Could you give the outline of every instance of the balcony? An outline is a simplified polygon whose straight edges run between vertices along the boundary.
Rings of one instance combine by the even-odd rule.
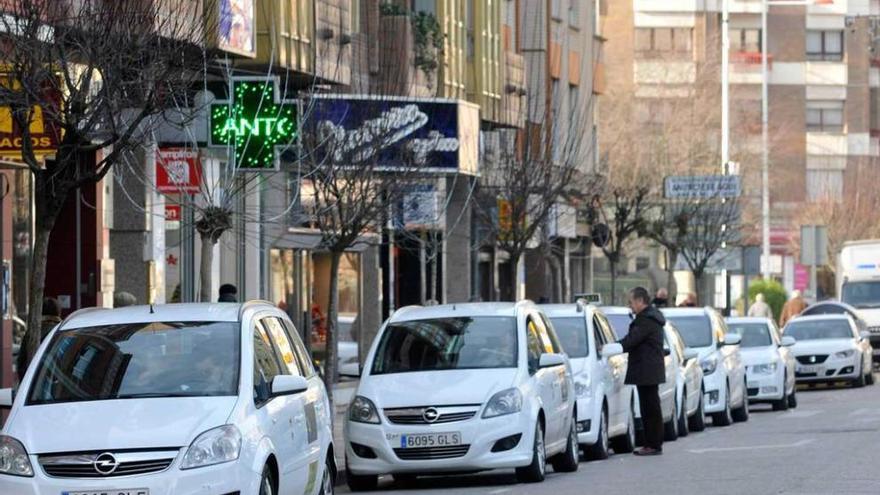
[[[379,20],[378,38],[379,62],[379,70],[372,82],[371,91],[376,94],[384,94],[400,96],[421,97],[437,96],[438,70],[436,66],[429,71],[429,64],[423,64],[421,68],[416,65],[416,56],[414,31],[409,15],[380,15]]]
[[[512,52],[504,52],[504,85],[497,122],[500,126],[521,127],[525,124],[525,102],[526,86],[524,58],[520,55]]]

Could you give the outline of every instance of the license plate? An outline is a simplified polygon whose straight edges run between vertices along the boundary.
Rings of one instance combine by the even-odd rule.
[[[822,370],[822,366],[801,366],[798,368],[798,372],[803,373],[818,373]]]
[[[138,489],[119,489],[91,491],[67,491],[61,492],[61,495],[149,495],[149,489],[143,488]]]
[[[412,434],[402,434],[396,439],[392,438],[391,440],[396,442],[399,447],[403,449],[457,446],[462,444],[460,432],[448,432],[446,433]]]

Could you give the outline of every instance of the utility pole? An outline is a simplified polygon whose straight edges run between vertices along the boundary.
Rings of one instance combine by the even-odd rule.
[[[722,175],[726,175],[729,171],[730,153],[729,149],[730,139],[730,120],[729,109],[730,101],[729,96],[730,82],[729,78],[730,68],[729,54],[730,50],[729,27],[729,0],[723,0],[722,29],[722,52],[721,56],[722,66],[722,93],[721,97],[722,101],[721,118],[721,149]]]
[[[761,59],[762,81],[762,260],[761,267],[762,275],[765,280],[770,280],[770,213],[769,190],[769,117],[768,86],[768,35],[767,31],[768,1],[762,0],[761,17]]]

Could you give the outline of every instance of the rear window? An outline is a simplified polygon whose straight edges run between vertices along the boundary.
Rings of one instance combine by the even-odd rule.
[[[629,314],[615,314],[607,315],[606,313],[606,317],[613,327],[618,339],[623,339],[628,335],[629,329],[632,319]]]
[[[576,358],[587,357],[589,353],[587,328],[585,318],[581,316],[579,317],[562,317],[550,318],[551,322],[564,351],[568,356]]]
[[[462,317],[419,320],[390,324],[382,334],[371,369],[371,374],[382,374],[459,369],[513,368],[517,366],[517,343],[516,320],[512,317]]]
[[[667,319],[673,322],[674,326],[678,329],[680,334],[684,340],[687,347],[694,348],[709,347],[713,344],[711,321],[706,315],[682,316],[674,316],[666,315]]]

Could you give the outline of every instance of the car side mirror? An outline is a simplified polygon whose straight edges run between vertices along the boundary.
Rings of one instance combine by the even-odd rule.
[[[308,382],[303,376],[283,375],[278,375],[272,380],[271,389],[271,393],[272,397],[300,394],[308,390]]]
[[[740,335],[733,333],[729,333],[725,335],[723,345],[730,346],[735,346],[740,345],[742,341],[742,337]]]
[[[609,358],[623,354],[624,352],[622,345],[618,343],[609,343],[604,345],[601,351],[602,358]]]
[[[666,356],[670,356],[671,354],[671,349],[669,348],[663,348],[663,355]]]
[[[784,347],[790,347],[795,345],[797,340],[793,337],[789,336],[783,336],[781,340],[781,346]]]
[[[870,332],[865,331],[861,331],[859,334],[861,339],[864,340],[866,340],[870,338]]]
[[[695,350],[690,348],[686,348],[684,354],[684,358],[686,362],[691,360],[696,359],[699,357],[699,352]]]
[[[14,400],[14,390],[11,388],[0,389],[0,408],[11,408],[13,404]]]
[[[539,362],[539,368],[550,368],[565,365],[565,357],[561,354],[549,353],[547,354],[541,354]]]

